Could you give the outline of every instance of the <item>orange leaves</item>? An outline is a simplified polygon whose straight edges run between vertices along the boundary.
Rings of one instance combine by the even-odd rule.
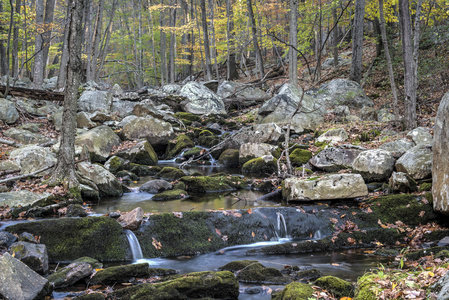
[[[383,224],[382,223],[380,219],[378,219],[378,223],[381,227],[385,229],[388,228],[389,228],[389,227]]]
[[[158,241],[153,237],[152,238],[152,244],[156,249],[157,250],[163,249],[162,248],[162,246],[160,242]]]
[[[221,236],[221,231],[217,228],[215,228],[215,233],[216,231],[217,235]]]

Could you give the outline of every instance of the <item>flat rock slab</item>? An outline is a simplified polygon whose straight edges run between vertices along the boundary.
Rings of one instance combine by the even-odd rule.
[[[44,206],[49,204],[49,197],[52,195],[48,193],[38,194],[25,190],[21,191],[16,191],[12,192],[0,193],[0,206],[7,206],[11,208],[20,206],[24,207],[31,206],[29,207],[40,206]]]
[[[325,176],[305,179],[293,178],[289,178],[284,181],[284,185],[282,191],[283,198],[288,201],[297,200],[326,200],[354,198],[360,197],[368,195],[368,189],[361,175],[357,174],[335,174]]]

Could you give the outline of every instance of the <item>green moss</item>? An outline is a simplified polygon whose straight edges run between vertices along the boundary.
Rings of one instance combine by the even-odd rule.
[[[164,167],[160,172],[155,175],[157,177],[167,180],[176,180],[186,175],[183,171],[177,168],[171,167]]]
[[[183,155],[183,157],[187,159],[191,157],[199,156],[201,152],[203,149],[199,147],[195,147],[193,148],[192,148],[186,151]]]
[[[430,191],[432,188],[432,183],[424,182],[426,183],[422,183],[419,188],[420,191]]]
[[[198,116],[191,113],[185,112],[178,112],[174,114],[175,117],[183,120],[187,120],[192,121],[201,122],[201,118]]]
[[[124,170],[126,161],[122,158],[116,156],[112,156],[108,161],[109,166],[108,170],[113,174],[117,174],[118,171]]]
[[[315,146],[320,147],[322,149],[326,148],[326,146],[330,145],[330,143],[325,141],[321,142],[316,141],[315,144]]]
[[[357,280],[357,288],[355,294],[354,300],[377,300],[378,298],[376,292],[380,289],[374,281],[377,275],[373,274],[367,274]]]
[[[239,282],[250,283],[278,284],[285,284],[291,281],[287,278],[283,277],[281,272],[274,268],[270,268],[266,267],[259,263],[252,263],[247,266],[239,271],[237,275],[237,279]]]
[[[295,168],[296,173],[297,172],[301,172],[302,174],[303,170],[304,170],[305,173],[310,175],[313,174],[313,171],[309,169],[305,168],[304,169],[301,167],[299,167]]]
[[[226,167],[237,168],[239,165],[239,150],[237,149],[226,149],[226,150],[222,152],[218,160],[219,163]]]
[[[40,236],[40,242],[46,245],[50,261],[71,261],[82,256],[88,256],[99,260],[108,261],[114,261],[125,260],[127,256],[128,242],[122,228],[119,223],[112,219],[105,217],[87,217],[85,218],[66,218],[45,220],[27,223],[22,223],[11,226],[6,229],[10,232],[19,234],[25,232],[30,232],[36,236]]]
[[[106,268],[102,270],[97,271],[97,273],[89,280],[90,284],[94,284],[101,283],[106,284],[119,282],[123,282],[127,281],[132,278],[137,278],[148,277],[149,273],[149,267],[148,263],[140,263],[138,264],[134,264],[118,266]]]
[[[248,267],[248,266],[252,265],[259,264],[258,261],[254,260],[240,260],[236,261],[233,261],[225,265],[218,268],[218,270],[225,270],[233,272],[236,272]]]
[[[184,149],[194,147],[194,143],[193,142],[188,136],[184,134],[181,134],[176,137],[175,142],[176,143],[169,143],[169,144],[166,150],[166,159],[171,159],[175,157],[181,153]]]
[[[186,187],[184,182],[180,182],[176,183],[173,187],[173,189],[184,190],[186,190]]]
[[[278,160],[274,159],[271,161],[267,162],[262,158],[254,158],[243,164],[242,168],[242,172],[247,173],[267,174],[271,174],[277,170],[277,161]]]
[[[180,199],[186,198],[188,195],[186,191],[185,190],[175,189],[174,190],[170,190],[159,193],[153,196],[152,199],[154,201],[164,201]]]
[[[160,172],[161,168],[157,166],[146,166],[132,163],[131,162],[129,171],[139,176],[152,176]]]
[[[190,176],[186,176],[179,179],[186,184],[186,190],[189,192],[200,193],[223,192],[236,190],[228,184],[229,182],[225,178],[221,177],[200,176],[194,177]]]
[[[143,164],[151,166],[156,166],[158,162],[158,158],[157,155],[152,146],[148,141],[145,141],[144,145],[144,149],[145,149],[147,153],[145,153],[141,156],[143,156],[140,160],[140,157],[136,157],[137,161],[138,161],[142,164]]]
[[[199,133],[198,142],[201,145],[209,148],[216,145],[220,142],[220,138],[219,138],[212,133],[212,132],[208,130],[204,130]]]
[[[327,290],[336,297],[338,298],[345,297],[352,297],[353,295],[353,287],[351,283],[337,277],[331,276],[325,276],[320,278],[315,281],[315,285],[316,285],[326,290]]]
[[[449,258],[449,250],[443,250],[439,252],[434,256],[437,258],[439,258],[443,260],[447,258]]]
[[[290,153],[290,160],[293,166],[301,166],[307,163],[312,157],[312,152],[308,151],[309,150],[295,149],[294,151]]]
[[[302,283],[297,282],[293,282],[285,286],[284,290],[278,294],[277,295],[273,295],[272,299],[275,300],[307,300],[312,297],[313,291],[313,289],[309,285]]]
[[[308,270],[300,271],[295,275],[295,280],[303,282],[306,281],[315,280],[323,276],[323,274],[317,269],[313,268]]]

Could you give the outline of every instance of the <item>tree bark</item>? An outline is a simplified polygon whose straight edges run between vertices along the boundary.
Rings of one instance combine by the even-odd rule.
[[[34,89],[38,89],[42,88],[43,80],[43,68],[44,70],[43,54],[42,50],[43,46],[43,34],[44,30],[43,26],[44,18],[44,0],[36,0],[36,18],[37,34],[35,40],[35,49],[34,66],[33,79]]]
[[[101,38],[102,24],[103,15],[104,7],[104,0],[100,0],[97,12],[93,35],[91,45],[92,49],[91,50],[91,60],[88,62],[87,66],[86,81],[95,80],[95,76],[97,68],[99,47]]]
[[[334,24],[333,35],[333,55],[334,59],[333,63],[335,67],[338,66],[339,61],[338,52],[338,25],[337,8],[335,5],[332,9],[332,16],[335,26]]]
[[[352,58],[350,75],[349,79],[360,83],[362,75],[362,67],[363,45],[363,28],[364,24],[365,4],[365,0],[356,0],[355,14],[354,18],[353,27],[353,43]]]
[[[212,80],[211,59],[210,52],[209,39],[207,22],[206,7],[205,0],[200,0],[201,16],[202,26],[203,32],[204,46],[206,63],[205,67],[206,71],[207,80]]]
[[[235,49],[234,36],[234,30],[233,9],[231,0],[226,0],[227,18],[227,49],[228,53],[227,64],[227,80],[234,80],[240,78],[237,70],[236,59]]]
[[[68,59],[68,41],[69,29],[70,11],[71,13],[70,6],[70,1],[67,5],[67,11],[66,24],[64,30],[64,34],[62,50],[61,59],[59,70],[58,78],[57,87],[59,90],[63,88],[65,84],[66,75]]]
[[[82,70],[81,55],[81,38],[82,24],[83,0],[73,0],[69,1],[70,11],[68,38],[69,59],[67,67],[67,73],[63,113],[64,124],[61,130],[61,139],[57,162],[50,181],[62,183],[67,187],[71,188],[79,186],[76,178],[75,169],[75,146],[76,114],[78,94],[78,89],[80,81],[80,75]]]
[[[160,45],[161,65],[161,86],[165,85],[166,80],[168,80],[167,72],[166,55],[166,35],[162,28],[160,31]],[[164,16],[165,12],[164,8],[160,13],[160,26],[161,28],[165,26],[165,20]],[[164,4],[163,0],[161,0],[161,4],[164,5]]]
[[[169,63],[170,83],[173,84],[175,83],[175,49],[176,35],[172,30],[170,33],[170,46],[169,59]],[[169,10],[170,14],[170,26],[175,29],[176,23],[176,10],[174,7],[176,4],[176,0],[171,0],[170,2],[170,6],[171,6]]]
[[[213,0],[209,0],[208,2],[209,6],[210,21],[210,25],[212,36],[212,46],[213,50],[212,53],[212,57],[214,61],[214,65],[216,74],[216,79],[220,81],[217,59],[217,55],[216,38],[215,33],[214,14],[214,5]]]
[[[14,78],[18,76],[19,68],[19,60],[18,56],[19,42],[19,24],[17,23],[16,22],[13,31],[13,41],[12,62],[12,75]],[[21,8],[22,2],[21,0],[16,0],[15,9],[15,14],[20,15]]]
[[[256,58],[258,62],[259,68],[259,74],[261,80],[263,78],[265,73],[263,63],[263,59],[262,55],[257,38],[257,30],[253,11],[252,6],[252,2],[251,0],[247,0],[247,7],[249,15],[250,22],[251,24],[252,34],[253,46],[256,54]]]
[[[290,45],[288,54],[289,60],[289,84],[295,87],[298,87],[298,73],[297,75],[298,64],[297,53],[295,49],[297,48],[297,22],[298,0],[290,0],[290,16],[289,27],[290,25],[289,32],[289,41]]]
[[[43,40],[43,52],[42,57],[43,64],[42,73],[42,77],[45,78],[45,71],[48,59],[53,24],[55,7],[55,1],[57,0],[47,0],[46,3],[45,11],[44,22],[45,31],[42,36]]]
[[[8,67],[8,62],[6,58],[6,49],[5,44],[6,40],[2,39],[1,41],[0,39],[0,75],[6,75]],[[0,34],[4,35],[5,33],[5,27],[2,21],[0,24]],[[3,13],[3,3],[4,2],[0,1],[0,13]]]

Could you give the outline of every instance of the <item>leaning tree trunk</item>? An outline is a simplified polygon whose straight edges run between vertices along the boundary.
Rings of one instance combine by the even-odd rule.
[[[298,84],[298,71],[297,73],[298,66],[297,51],[296,53],[297,43],[297,20],[298,0],[290,0],[290,16],[289,27],[290,25],[289,34],[289,41],[290,45],[288,54],[289,60],[289,84],[297,88]]]
[[[363,45],[363,31],[365,8],[365,0],[356,0],[356,4],[354,20],[353,25],[353,46],[352,57],[351,70],[349,79],[360,83],[362,75],[362,67]]]
[[[336,68],[337,67],[339,62],[338,51],[338,25],[337,8],[335,5],[332,9],[332,17],[334,22],[333,37],[333,55],[334,59],[333,64]]]
[[[83,0],[71,0],[69,3],[70,9],[70,13],[68,35],[68,42],[69,56],[67,68],[66,85],[64,98],[63,117],[64,123],[61,132],[61,140],[57,163],[50,182],[61,183],[70,188],[77,187],[78,183],[75,172],[75,149],[76,113],[80,79],[82,69],[81,56],[81,38],[82,24]]]

